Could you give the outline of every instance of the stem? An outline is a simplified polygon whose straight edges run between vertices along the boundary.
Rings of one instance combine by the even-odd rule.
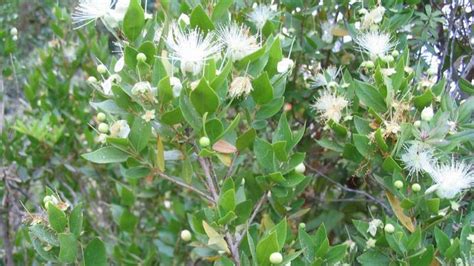
[[[247,232],[249,227],[253,221],[260,210],[262,206],[266,199],[267,193],[264,193],[258,202],[253,211],[247,223],[246,227],[236,238],[237,243],[237,247],[239,246],[244,236]]]
[[[215,203],[216,201],[217,203],[219,197],[217,192],[216,185],[213,180],[210,171],[209,166],[204,158],[199,157],[198,160],[204,172],[210,192]]]
[[[215,198],[213,198],[208,195],[202,191],[184,182],[180,181],[177,179],[169,176],[161,172],[157,171],[157,174],[161,177],[177,185],[190,190],[198,194],[204,198],[211,203],[214,204],[216,203]]]

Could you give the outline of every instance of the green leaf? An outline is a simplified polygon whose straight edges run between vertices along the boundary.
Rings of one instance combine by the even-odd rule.
[[[51,263],[57,262],[57,252],[54,251],[56,250],[52,250],[46,251],[45,248],[40,240],[36,238],[33,238],[31,241],[34,249],[40,256],[41,257]]]
[[[151,136],[152,135],[151,124],[142,119],[137,117],[134,122],[131,129],[129,138],[131,143],[138,153],[139,152],[140,152],[147,146]]]
[[[458,81],[459,88],[464,92],[470,95],[474,95],[474,85],[473,85],[468,81],[462,78]]]
[[[446,250],[445,255],[447,259],[452,260],[460,256],[461,248],[460,246],[461,244],[459,239],[457,238],[453,240],[453,242],[450,247]]]
[[[48,215],[48,219],[51,226],[55,231],[59,233],[64,232],[65,229],[67,225],[68,221],[65,213],[53,204],[49,204],[47,209]]]
[[[438,198],[431,198],[433,199],[428,199],[426,200],[426,204],[428,208],[432,213],[436,213],[436,215],[439,211],[440,203],[440,199]]]
[[[239,151],[241,151],[251,146],[255,139],[256,135],[256,130],[252,128],[251,128],[243,134],[239,136],[236,142],[236,146]]]
[[[271,144],[264,140],[259,138],[256,138],[254,144],[254,151],[256,158],[257,162],[259,163],[260,167],[268,172],[268,171],[272,171],[274,169],[273,156],[273,148]]]
[[[214,91],[209,85],[205,79],[201,79],[201,80],[197,87],[192,91],[190,95],[190,99],[193,105],[198,112],[202,115],[206,112],[210,114],[214,113],[218,109],[219,103],[219,99],[217,95]]]
[[[384,161],[382,165],[382,168],[386,171],[390,173],[393,173],[393,171],[398,171],[399,173],[402,169],[400,165],[391,157],[393,156],[387,156],[387,157]]]
[[[192,12],[190,18],[190,23],[193,28],[198,27],[203,31],[206,32],[214,30],[214,26],[208,15],[206,13],[201,5],[198,5]]]
[[[169,77],[167,76],[161,80],[160,81],[158,85],[158,93],[159,103],[162,105],[164,105],[169,102],[173,99],[173,90],[171,86]]]
[[[426,90],[424,93],[424,94],[414,97],[414,99],[413,100],[415,105],[418,110],[423,110],[423,109],[431,104],[434,97],[433,92],[432,94],[431,90]]]
[[[284,104],[284,97],[280,97],[280,98],[273,99],[273,100],[266,104],[261,106],[261,107],[256,113],[255,119],[258,120],[262,120],[267,119],[273,116],[279,112]]]
[[[256,247],[257,259],[259,263],[259,265],[265,266],[266,265],[270,265],[270,263],[269,258],[272,253],[280,251],[279,246],[278,237],[276,232],[275,231],[260,240]]]
[[[355,80],[355,82],[357,87],[355,90],[357,96],[363,104],[364,103],[367,107],[371,108],[377,112],[381,113],[385,113],[387,110],[386,104],[384,98],[376,88],[369,84],[358,80]]]
[[[77,255],[78,243],[75,236],[73,234],[69,233],[62,233],[58,235],[59,239],[60,245],[59,257],[58,257],[60,262],[65,263],[73,263],[76,259]]]
[[[124,18],[123,23],[123,31],[126,37],[131,41],[135,41],[140,34],[143,27],[145,23],[144,11],[142,8],[139,0],[130,0],[130,4]]]
[[[236,202],[235,195],[235,191],[234,189],[230,189],[223,193],[219,198],[219,207],[224,211],[224,215],[225,214],[230,211],[234,211],[235,210]]]
[[[96,238],[90,242],[89,243],[86,248],[84,252],[84,260],[85,266],[107,266],[107,258],[106,249],[104,244],[100,239]]]
[[[168,112],[165,112],[161,117],[161,122],[162,122],[168,125],[173,125],[178,124],[184,121],[184,118],[180,108],[176,108]]]
[[[378,128],[375,134],[375,139],[378,146],[383,152],[388,152],[389,150],[389,148],[383,137],[383,135],[381,129],[382,128]]]
[[[283,162],[287,160],[288,158],[288,154],[286,150],[287,142],[285,141],[279,141],[272,144],[273,148],[275,154],[277,159]]]
[[[69,226],[71,233],[72,233],[77,237],[79,237],[82,231],[83,219],[83,217],[82,204],[78,204],[71,212],[69,220]]]
[[[389,265],[390,261],[390,260],[387,256],[382,253],[378,251],[372,250],[370,250],[357,257],[357,261],[363,265],[364,266],[372,266]]]
[[[230,7],[231,7],[234,1],[232,0],[222,0],[218,1],[213,11],[212,16],[212,21],[217,22],[225,22],[228,20],[229,16],[228,17]]]
[[[187,95],[183,93],[182,93],[179,99],[179,103],[180,109],[184,119],[196,132],[200,132],[200,131],[202,127],[201,116],[197,113],[195,109],[191,107],[192,105]]]
[[[435,226],[434,233],[437,245],[437,248],[440,250],[441,254],[445,255],[446,252],[451,245],[449,237],[441,230]]]
[[[356,148],[359,152],[361,154],[366,158],[367,158],[371,155],[373,150],[373,146],[370,142],[370,139],[365,135],[358,134],[354,134],[353,137],[353,141]]]
[[[417,256],[411,257],[409,261],[410,263],[410,265],[425,266],[430,266],[433,260],[434,256],[435,249],[434,248],[431,244],[430,246],[426,247],[426,251],[425,251],[421,254]]]
[[[312,262],[314,260],[315,256],[316,246],[313,239],[311,237],[303,228],[299,227],[298,232],[298,237],[299,243],[301,247],[303,250],[303,254],[305,258],[308,262]]]
[[[346,254],[347,246],[346,244],[341,244],[330,248],[326,256],[326,262],[332,265],[337,262],[339,262],[344,258]]]
[[[252,93],[251,93],[254,100],[257,104],[261,104],[261,105],[265,104],[269,102],[273,99],[273,88],[269,78],[267,72],[263,72],[260,76],[252,81],[252,85],[253,89]]]
[[[99,164],[118,163],[126,161],[128,158],[128,154],[114,147],[108,146],[109,147],[104,147],[97,150],[93,152],[84,154],[81,156],[85,159],[91,162]]]
[[[217,138],[218,139],[220,139],[224,137],[232,131],[237,127],[240,121],[240,114],[237,114],[237,115],[233,120],[230,125],[228,125],[225,129]]]
[[[145,41],[147,42],[142,43],[138,50],[140,52],[146,55],[146,63],[151,66],[153,66],[155,59],[156,48],[153,42],[149,41]]]
[[[31,236],[33,236],[41,241],[46,243],[52,246],[59,246],[59,241],[56,233],[52,230],[41,224],[36,224],[29,227],[29,232]]]
[[[121,230],[128,232],[133,232],[138,223],[138,218],[132,213],[128,210],[124,210],[121,216],[120,215],[119,225]]]
[[[406,247],[408,251],[416,249],[420,245],[421,241],[422,233],[421,235],[421,230],[420,228],[416,228],[418,229],[413,233],[412,233],[408,239],[408,241]]]

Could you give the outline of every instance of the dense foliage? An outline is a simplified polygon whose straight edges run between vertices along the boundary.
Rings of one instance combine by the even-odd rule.
[[[26,1],[16,0],[0,4],[0,65],[1,196],[2,256],[6,265],[68,264],[105,265],[471,265],[474,240],[472,196],[470,190],[474,184],[473,151],[474,71],[472,19],[473,5],[468,1],[319,1],[287,0],[257,3],[241,0],[148,1],[130,0]]]

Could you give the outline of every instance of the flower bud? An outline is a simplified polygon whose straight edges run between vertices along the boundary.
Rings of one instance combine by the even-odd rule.
[[[417,128],[419,128],[421,126],[421,122],[422,121],[418,120],[414,122],[414,126]]]
[[[395,227],[391,224],[389,223],[385,225],[384,230],[385,232],[390,234],[394,232],[395,231]]]
[[[299,228],[304,229],[306,228],[306,224],[304,223],[299,223]]]
[[[382,59],[385,63],[390,63],[394,61],[394,57],[390,55],[386,55],[388,56],[383,56]]]
[[[414,183],[411,188],[413,188],[411,189],[415,192],[419,192],[421,189],[421,188],[420,184],[416,183]]]
[[[55,205],[56,205],[60,202],[59,201],[56,197],[52,195],[48,195],[43,198],[43,202],[45,206],[46,209],[48,209],[50,205],[50,204]]]
[[[296,172],[302,174],[305,172],[306,168],[304,164],[302,163],[301,163],[297,165],[295,169]]]
[[[365,61],[361,63],[361,66],[368,69],[371,69],[375,67],[375,65],[373,61]]]
[[[93,76],[90,76],[87,80],[88,83],[92,84],[97,83],[97,79]]]
[[[394,57],[398,57],[399,56],[399,52],[397,50],[393,50],[395,51],[392,51],[392,56]]]
[[[17,41],[18,40],[18,36],[17,35],[13,35],[12,38],[13,41]]]
[[[403,187],[403,182],[400,180],[398,180],[394,182],[394,186],[398,189],[404,188]]]
[[[108,124],[104,123],[100,123],[98,127],[99,132],[103,133],[107,133],[109,131],[109,127]]]
[[[208,147],[210,144],[210,139],[207,137],[201,137],[199,141],[200,146],[203,147]]]
[[[99,112],[96,117],[96,119],[100,122],[102,122],[106,120],[106,115],[104,113],[100,112]]]
[[[14,27],[10,29],[10,33],[12,36],[16,36],[18,33],[18,31],[16,27]]]
[[[145,62],[147,60],[147,56],[143,53],[138,53],[136,57],[137,61],[140,62]]]
[[[434,114],[433,108],[430,106],[428,107],[426,107],[422,110],[421,115],[421,119],[425,121],[429,121],[433,118]]]
[[[97,66],[97,72],[99,72],[101,74],[105,74],[107,71],[107,69],[105,65],[101,64]]]
[[[283,261],[283,257],[281,253],[277,252],[275,252],[271,254],[269,258],[270,263],[275,264],[279,264]]]
[[[190,231],[188,230],[182,230],[180,234],[181,239],[186,242],[188,242],[192,239],[192,235]]]

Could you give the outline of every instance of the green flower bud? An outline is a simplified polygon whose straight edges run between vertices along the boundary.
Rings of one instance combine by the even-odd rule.
[[[403,187],[403,182],[400,180],[398,180],[394,182],[394,186],[398,189],[404,188]]]
[[[137,61],[141,62],[145,62],[147,60],[147,56],[143,53],[138,53],[136,57]]]
[[[106,120],[106,115],[104,113],[100,112],[99,112],[96,117],[99,122],[102,122]]]
[[[108,124],[104,123],[100,123],[98,127],[99,132],[103,133],[107,133],[109,131],[109,127]]]
[[[306,168],[304,164],[305,163],[301,163],[299,164],[295,167],[295,171],[298,173],[303,174],[305,172]]]
[[[275,252],[271,254],[269,258],[270,263],[275,264],[279,264],[283,261],[283,257],[281,253],[277,252]]]
[[[389,223],[385,225],[384,230],[385,232],[390,234],[394,232],[395,231],[395,227],[391,224]]]
[[[182,230],[180,234],[181,239],[186,242],[188,242],[192,239],[192,235],[190,231],[188,230]]]
[[[101,64],[97,66],[97,72],[99,72],[101,74],[105,74],[107,71],[107,67],[105,65]]]
[[[411,188],[413,188],[411,189],[415,192],[417,192],[421,191],[421,187],[420,184],[416,183],[414,183]]]
[[[200,146],[203,147],[208,147],[210,144],[210,139],[207,137],[201,137],[199,141]]]
[[[393,50],[395,51],[392,51],[392,56],[394,57],[398,57],[399,56],[399,52],[397,50]]]

